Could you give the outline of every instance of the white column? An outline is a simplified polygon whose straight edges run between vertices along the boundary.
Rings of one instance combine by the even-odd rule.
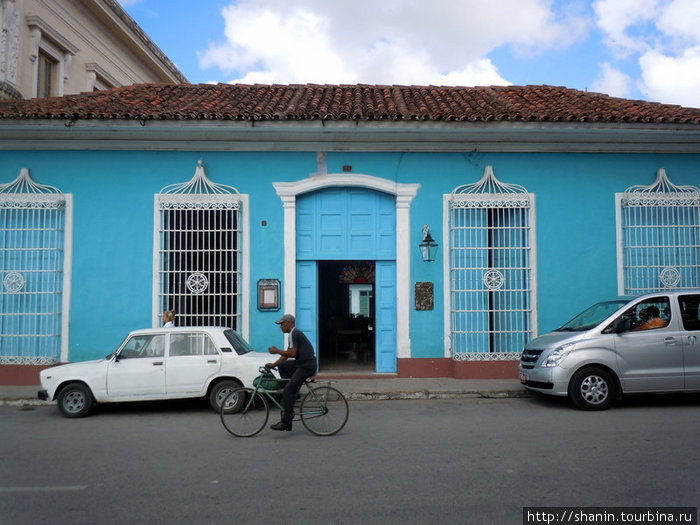
[[[408,195],[396,195],[396,289],[397,295],[396,305],[397,323],[397,358],[411,358],[410,329],[410,285],[411,281],[410,232],[410,205],[416,193]]]
[[[284,225],[284,296],[283,309],[285,313],[290,313],[295,315],[296,297],[296,195],[279,195],[283,203]]]

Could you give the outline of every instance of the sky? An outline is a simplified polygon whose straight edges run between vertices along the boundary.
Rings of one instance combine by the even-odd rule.
[[[119,0],[120,4],[192,83],[439,85],[443,86],[550,85],[603,93],[617,97],[700,107],[700,0],[196,0]]]

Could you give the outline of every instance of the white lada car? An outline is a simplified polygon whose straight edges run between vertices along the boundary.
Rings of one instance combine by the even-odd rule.
[[[222,401],[232,390],[240,386],[252,386],[253,379],[259,374],[258,369],[270,360],[268,354],[256,353],[236,331],[222,327],[185,327],[179,328],[146,329],[133,331],[114,352],[103,359],[59,365],[40,371],[41,389],[37,394],[40,399],[58,401],[58,407],[64,416],[73,418],[87,415],[97,403],[102,403],[208,397],[211,407],[218,412]]]

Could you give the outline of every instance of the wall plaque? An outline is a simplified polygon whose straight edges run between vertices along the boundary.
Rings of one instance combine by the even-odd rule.
[[[433,310],[434,304],[434,286],[432,282],[415,282],[415,310]]]

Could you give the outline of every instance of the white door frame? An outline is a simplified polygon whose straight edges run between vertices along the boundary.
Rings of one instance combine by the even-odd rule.
[[[331,187],[362,187],[394,195],[396,202],[396,262],[397,280],[396,284],[397,296],[397,358],[407,358],[411,357],[410,333],[410,205],[421,185],[398,183],[389,180],[367,175],[354,174],[331,174],[315,176],[295,182],[278,182],[272,184],[283,203],[284,216],[284,312],[295,314],[296,296],[296,199],[298,195]]]

